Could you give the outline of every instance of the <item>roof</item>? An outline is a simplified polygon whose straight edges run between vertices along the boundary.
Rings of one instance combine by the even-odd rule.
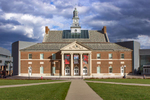
[[[58,51],[65,46],[66,46],[71,43],[39,43],[37,44],[36,44],[21,50],[22,51],[55,51],[59,50]],[[114,43],[80,43],[82,44],[92,49],[92,50],[96,50],[103,51],[103,50],[108,51],[131,51],[131,49],[126,48]]]
[[[103,32],[102,31],[92,30],[87,31],[89,32],[89,38],[88,39],[86,38],[87,39],[77,38],[73,39],[75,38],[71,39],[73,38],[69,39],[64,39],[63,36],[63,31],[49,31],[49,33],[47,34],[45,34],[43,41],[44,42],[72,42],[76,41],[81,42],[107,42],[107,38]]]
[[[4,48],[0,47],[0,55],[2,55],[11,56],[11,55],[10,51]]]

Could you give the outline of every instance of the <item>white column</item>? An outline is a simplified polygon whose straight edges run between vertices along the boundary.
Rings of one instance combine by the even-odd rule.
[[[89,55],[88,59],[89,58],[88,64],[89,62],[89,75],[93,74],[92,73],[92,68],[91,64],[92,66],[91,57],[91,53],[87,54]]]
[[[64,75],[64,53],[61,53],[62,57],[61,59],[62,61],[61,73],[63,77]]]
[[[82,58],[82,53],[80,53],[80,76],[84,75],[83,74],[83,67],[81,66],[83,65],[82,61],[83,63]]]
[[[73,53],[71,53],[71,76],[73,76]]]

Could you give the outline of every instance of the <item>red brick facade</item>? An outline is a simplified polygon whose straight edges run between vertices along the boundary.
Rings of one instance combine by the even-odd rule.
[[[28,74],[28,67],[31,66],[32,68],[32,74],[40,74],[40,67],[42,66],[44,70],[43,72],[45,72],[42,74],[51,75],[52,75],[52,67],[55,67],[55,75],[61,75],[61,53],[60,51],[56,52],[44,51],[46,52],[33,52],[21,51],[21,74]],[[109,68],[111,65],[112,69],[112,75],[114,72],[114,74],[118,73],[119,75],[121,72],[120,67],[126,65],[126,73],[132,73],[132,51],[98,51],[92,51],[92,74],[96,74],[97,72],[97,67],[100,66],[100,73],[103,73],[108,74],[109,72]],[[40,59],[40,54],[43,53],[44,55],[44,60]],[[52,60],[52,54],[56,54],[56,59],[54,60]],[[99,53],[101,54],[101,58],[99,59],[97,59],[97,53]],[[32,60],[28,59],[28,54],[32,54]],[[112,53],[113,57],[112,59],[109,59],[109,53]],[[124,55],[124,59],[121,59],[121,54],[123,53]],[[89,70],[88,65],[89,64],[83,64],[83,68],[85,65]],[[77,66],[79,66],[79,69],[80,70],[80,64],[80,62]],[[64,69],[66,66],[67,65],[64,65]],[[42,63],[42,64],[40,63],[41,61]],[[75,68],[76,65],[74,65]],[[80,71],[79,74],[80,76]],[[70,68],[70,65],[69,66]]]

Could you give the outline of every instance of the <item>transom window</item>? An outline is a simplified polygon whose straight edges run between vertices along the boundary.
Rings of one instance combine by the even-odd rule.
[[[112,59],[113,57],[112,53],[109,54],[109,59]]]
[[[124,54],[121,54],[121,59],[124,59]]]
[[[32,59],[32,54],[29,54],[28,57],[28,59]]]
[[[112,73],[112,67],[109,67],[109,73]]]
[[[100,53],[97,54],[97,59],[100,59],[101,57]]]
[[[56,59],[56,54],[52,54],[52,58],[53,60]]]
[[[40,59],[44,59],[44,54],[40,54]]]

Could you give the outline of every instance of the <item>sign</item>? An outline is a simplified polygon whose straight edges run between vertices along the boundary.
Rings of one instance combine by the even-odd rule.
[[[74,55],[74,64],[79,64],[79,60],[78,62],[79,58],[79,55]]]
[[[65,64],[70,64],[70,55],[65,55]]]
[[[79,59],[79,55],[74,55],[74,59],[80,60]]]
[[[83,64],[88,64],[88,55],[83,55]]]

